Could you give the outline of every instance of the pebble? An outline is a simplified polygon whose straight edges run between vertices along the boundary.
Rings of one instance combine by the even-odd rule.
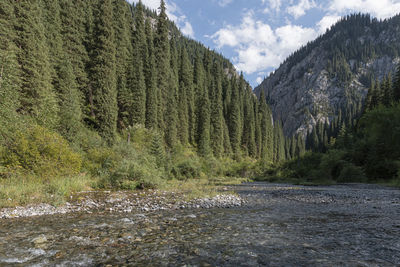
[[[59,214],[64,214],[78,212],[92,213],[94,211],[104,211],[121,213],[144,212],[148,212],[165,210],[190,209],[230,208],[240,206],[244,203],[243,199],[236,195],[229,195],[225,194],[215,196],[211,198],[201,198],[188,201],[175,201],[181,197],[178,193],[170,192],[149,191],[145,194],[138,194],[130,192],[100,192],[109,196],[104,199],[97,199],[91,196],[89,191],[85,195],[79,197],[80,201],[76,202],[70,201],[61,206],[56,207],[48,204],[43,204],[31,205],[23,207],[7,208],[0,209],[0,219],[4,219],[28,217]]]

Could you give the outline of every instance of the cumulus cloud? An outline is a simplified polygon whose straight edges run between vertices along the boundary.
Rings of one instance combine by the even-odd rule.
[[[211,37],[216,45],[220,48],[224,46],[232,47],[238,55],[234,60],[235,65],[239,70],[249,74],[262,71],[268,68],[275,68],[291,53],[317,36],[318,32],[313,29],[295,25],[287,25],[273,29],[267,24],[259,20],[255,20],[253,12],[248,12],[244,17],[240,25],[236,26],[228,25],[215,33]]]
[[[182,12],[175,2],[174,2],[170,0],[169,1],[165,1],[166,3],[166,9],[167,15],[170,20],[174,21],[177,26],[181,29],[182,33],[190,37],[194,38],[194,31],[192,26],[185,15]],[[142,0],[142,3],[146,6],[153,10],[158,10],[158,9],[160,5],[160,0]],[[128,0],[129,3],[136,3],[136,5],[139,1],[140,0]]]
[[[286,11],[296,19],[306,14],[306,11],[316,7],[316,5],[314,1],[312,0],[311,1],[307,0],[299,0],[298,4],[297,5],[289,6]]]
[[[383,19],[388,18],[397,14],[400,13],[400,0],[331,0],[328,10],[331,12],[338,14],[339,13],[344,14],[342,13],[356,12],[369,13],[378,18]]]

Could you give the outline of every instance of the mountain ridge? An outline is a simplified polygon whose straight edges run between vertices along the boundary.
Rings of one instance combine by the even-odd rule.
[[[354,117],[356,113],[360,113],[371,82],[376,79],[381,80],[386,75],[394,72],[399,61],[400,19],[399,14],[389,19],[380,21],[367,14],[353,14],[343,18],[315,40],[304,46],[287,58],[280,67],[255,88],[255,93],[259,96],[262,89],[270,105],[275,119],[282,120],[284,133],[288,136],[299,134],[305,136],[319,123],[332,122],[338,114],[340,109]]]

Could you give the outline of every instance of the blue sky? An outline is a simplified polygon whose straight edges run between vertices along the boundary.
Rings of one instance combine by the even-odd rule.
[[[387,18],[400,13],[400,0],[166,0],[167,6],[167,12],[170,19],[174,21],[185,35],[201,42],[212,49],[221,53],[232,61],[238,71],[243,71],[245,77],[253,87],[259,84],[270,72],[275,70],[287,56],[305,44],[324,32],[342,16],[355,12],[370,13],[375,17],[382,19]],[[158,9],[160,0],[141,0],[144,4],[153,9]],[[132,2],[138,2],[138,0],[128,0]]]

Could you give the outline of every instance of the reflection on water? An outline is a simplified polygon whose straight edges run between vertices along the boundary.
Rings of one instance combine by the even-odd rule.
[[[339,265],[360,266],[389,266],[400,265],[400,191],[371,185],[348,185],[328,187],[298,187],[269,184],[256,183],[233,187],[247,202],[243,207],[228,209],[192,209],[130,214],[101,213],[57,215],[20,219],[0,220],[0,266],[50,265],[67,266],[145,265],[156,266],[290,266],[335,266]]]

